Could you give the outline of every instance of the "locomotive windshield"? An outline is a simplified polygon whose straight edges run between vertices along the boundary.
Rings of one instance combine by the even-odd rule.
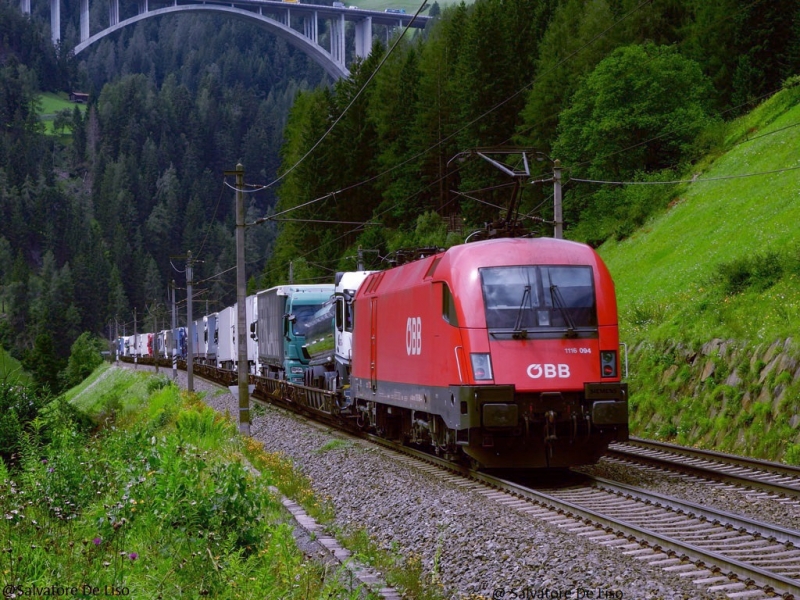
[[[596,334],[597,328],[597,316],[592,268],[587,266],[540,266],[495,267],[480,269],[483,296],[485,304],[487,327],[497,333],[510,333],[516,338],[524,338],[529,334],[564,334],[575,337]]]

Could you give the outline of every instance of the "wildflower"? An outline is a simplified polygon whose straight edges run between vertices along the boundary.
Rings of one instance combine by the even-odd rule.
[[[138,554],[135,552],[131,552],[128,556],[130,560],[134,561],[135,560],[138,558]]]
[[[99,537],[97,537],[92,540],[94,544],[94,545],[98,546],[102,543],[102,539]]]

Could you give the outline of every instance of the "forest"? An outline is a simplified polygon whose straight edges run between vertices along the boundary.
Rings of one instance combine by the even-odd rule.
[[[485,161],[453,161],[457,154],[480,147],[515,146],[533,149],[545,160],[532,165],[534,180],[550,178],[554,158],[563,165],[565,236],[597,245],[609,238],[623,239],[672,199],[669,186],[610,186],[575,181],[667,181],[719,147],[722,125],[795,80],[800,68],[800,6],[787,0],[481,0],[444,7],[422,34],[375,42],[370,57],[351,66],[351,78],[332,82],[305,56],[254,27],[220,18],[184,16],[145,20],[76,57],[64,50],[75,40],[77,3],[64,4],[65,44],[51,46],[47,19],[22,17],[15,3],[0,3],[0,275],[3,305],[0,340],[44,386],[60,390],[71,344],[84,331],[106,337],[132,330],[134,319],[165,322],[170,280],[183,287],[186,251],[200,259],[196,271],[201,297],[211,309],[233,303],[233,191],[224,184],[223,172],[242,162],[248,184],[270,187],[250,196],[248,220],[288,211],[284,219],[247,230],[250,290],[288,281],[290,268],[294,282],[329,280],[337,269],[355,268],[359,246],[370,268],[381,268],[390,252],[407,246],[450,246],[500,216],[509,199],[509,180]],[[44,135],[38,93],[76,90],[90,93],[88,108],[71,112],[65,135]],[[552,186],[546,183],[525,187],[520,210],[532,230],[549,236],[552,229]]]

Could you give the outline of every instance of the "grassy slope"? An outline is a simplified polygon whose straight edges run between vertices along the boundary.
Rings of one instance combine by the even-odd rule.
[[[297,547],[285,509],[270,486],[291,487],[301,499],[314,500],[309,480],[296,473],[289,462],[279,455],[266,453],[258,442],[238,436],[234,423],[170,384],[144,373],[103,366],[67,396],[88,409],[96,426],[90,430],[75,425],[59,402],[36,418],[41,424],[30,428],[13,470],[0,461],[0,513],[6,517],[0,532],[0,548],[14,548],[14,556],[5,561],[7,583],[20,586],[18,596],[36,595],[34,586],[48,590],[53,576],[83,590],[83,595],[129,595],[134,598],[279,598],[289,600],[312,598],[364,598],[341,572],[312,560]],[[251,464],[261,470],[253,475]]]
[[[599,250],[614,276],[619,301],[621,337],[634,350],[631,362],[631,422],[633,434],[800,464],[800,370],[796,369],[800,352],[796,340],[800,317],[800,169],[766,175],[701,182],[681,186],[669,210],[656,217],[628,240],[607,243]],[[698,164],[688,178],[711,179],[800,167],[796,150],[800,145],[800,87],[780,93],[743,118],[727,126],[724,150]],[[751,264],[755,257],[761,269],[739,292],[725,287],[721,265]],[[701,347],[716,338],[727,342],[701,351]],[[776,348],[785,354],[772,361]],[[763,278],[764,270],[774,274]]]
[[[30,375],[24,371],[21,364],[4,349],[0,347],[0,380],[15,383],[19,382],[24,383],[30,382]]]
[[[76,104],[69,101],[68,94],[62,92],[58,94],[52,93],[43,93],[38,97],[41,103],[42,113],[40,117],[45,126],[45,132],[49,135],[53,135],[53,121],[57,112],[66,109],[73,111],[75,106],[78,106],[81,111],[85,112],[86,106],[82,104]]]
[[[600,251],[615,279],[620,306],[623,336],[628,338],[653,337],[664,339],[678,336],[701,342],[713,337],[773,340],[795,334],[800,320],[799,282],[795,273],[785,276],[777,285],[763,293],[746,293],[721,299],[711,280],[719,264],[771,250],[783,254],[797,254],[800,229],[800,173],[799,169],[776,174],[689,184],[680,189],[671,209],[653,220],[629,239],[605,244]],[[770,100],[750,114],[730,126],[730,150],[701,170],[699,180],[799,167],[800,127],[800,106],[794,105],[800,98],[800,92],[795,88]],[[644,331],[636,331],[634,308],[649,306],[664,317],[661,323]],[[714,314],[701,318],[710,308]]]

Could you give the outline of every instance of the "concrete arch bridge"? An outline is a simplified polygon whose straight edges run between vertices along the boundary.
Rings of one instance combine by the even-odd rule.
[[[334,79],[350,76],[346,63],[348,54],[362,59],[370,54],[375,27],[379,36],[384,28],[387,38],[395,28],[407,26],[410,22],[413,28],[424,28],[430,17],[418,17],[411,23],[412,16],[401,12],[382,12],[343,7],[267,0],[232,0],[228,2],[201,0],[138,0],[138,10],[135,16],[120,21],[120,0],[109,0],[109,26],[90,36],[89,0],[80,0],[80,43],[73,49],[76,55],[110,34],[144,19],[173,13],[192,12],[224,13],[234,18],[256,22],[266,30],[279,36],[305,53],[316,62]],[[60,0],[50,0],[52,41],[56,43],[61,39]],[[320,20],[328,21],[329,47],[320,45],[319,32]],[[31,13],[31,0],[21,0],[21,10],[27,14]],[[355,22],[353,28],[345,27],[347,21]],[[350,43],[354,51],[349,54],[347,50]],[[353,38],[349,38],[351,29]]]

